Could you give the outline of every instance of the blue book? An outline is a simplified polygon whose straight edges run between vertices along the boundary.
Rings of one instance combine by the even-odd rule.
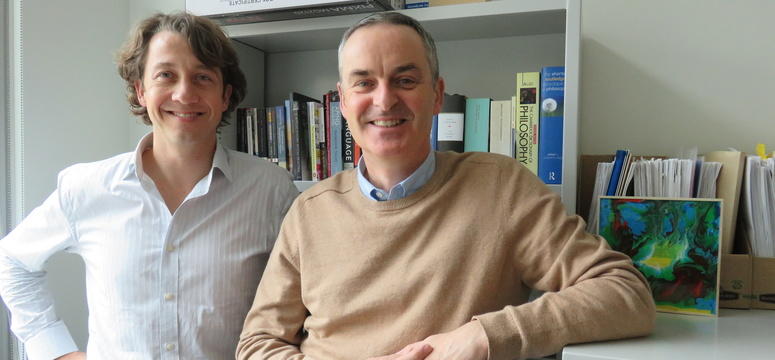
[[[627,150],[617,150],[611,175],[606,193],[607,196],[615,196],[619,180],[620,175],[622,171],[624,161],[628,152]]]
[[[538,177],[547,184],[562,184],[563,150],[564,95],[565,75],[565,66],[554,66],[552,67],[544,67],[541,71],[540,96],[539,134],[538,149]]]
[[[438,114],[433,116],[432,121],[432,127],[430,137],[431,150],[434,151],[438,150],[438,140],[437,142],[438,134]]]
[[[490,107],[491,98],[466,98],[466,105],[465,113],[464,152],[489,152],[489,145]]]
[[[344,120],[339,107],[339,101],[338,92],[332,92],[330,103],[330,137],[331,157],[330,161],[331,165],[331,176],[343,170],[342,141],[342,133],[343,129],[342,124]]]

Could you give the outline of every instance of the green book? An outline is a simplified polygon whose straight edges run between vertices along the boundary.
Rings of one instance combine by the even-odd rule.
[[[489,139],[490,105],[491,99],[487,98],[466,98],[464,145],[464,152],[470,152],[474,151],[483,152],[489,152]]]

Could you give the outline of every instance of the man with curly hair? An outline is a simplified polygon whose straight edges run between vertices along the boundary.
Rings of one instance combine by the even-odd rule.
[[[246,85],[235,51],[223,31],[209,20],[184,13],[166,15],[157,14],[140,23],[118,55],[118,72],[125,81],[131,110],[153,128],[139,143],[135,151],[92,163],[74,165],[60,172],[56,190],[0,243],[0,293],[11,312],[12,330],[25,344],[29,359],[119,359],[231,359],[243,322],[284,215],[298,193],[287,172],[266,161],[224,148],[217,140],[217,130],[244,97]],[[62,250],[80,255],[85,263],[89,321],[89,341],[85,352],[79,352],[63,322],[57,317],[51,295],[46,291],[44,264],[50,256]]]

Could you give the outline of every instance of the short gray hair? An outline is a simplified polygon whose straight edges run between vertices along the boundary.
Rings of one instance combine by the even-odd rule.
[[[413,18],[398,12],[379,12],[370,15],[364,18],[346,30],[338,47],[338,66],[341,80],[342,74],[342,60],[341,55],[345,44],[352,34],[359,29],[364,27],[381,24],[396,25],[401,25],[410,27],[419,35],[423,43],[425,49],[427,62],[428,62],[434,84],[439,78],[439,63],[435,43],[432,37],[421,25],[418,21]]]

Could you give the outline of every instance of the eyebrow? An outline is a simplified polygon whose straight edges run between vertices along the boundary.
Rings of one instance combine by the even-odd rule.
[[[410,64],[400,65],[394,69],[393,73],[402,73],[420,69],[413,63],[408,63]],[[350,76],[363,77],[370,75],[372,73],[368,70],[362,69],[355,69],[349,73]]]
[[[161,63],[152,64],[151,69],[157,68],[166,68],[175,67],[175,64],[170,62],[159,62]],[[212,68],[200,63],[200,64],[195,67],[198,69],[203,70],[216,71],[217,68]]]

